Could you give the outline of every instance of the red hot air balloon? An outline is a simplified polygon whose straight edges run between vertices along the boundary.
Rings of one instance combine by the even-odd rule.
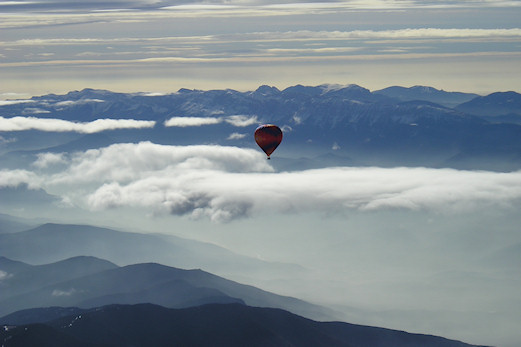
[[[255,131],[254,136],[256,142],[259,146],[267,155],[270,160],[270,156],[277,147],[281,143],[283,135],[281,130],[278,126],[269,124],[259,126]]]

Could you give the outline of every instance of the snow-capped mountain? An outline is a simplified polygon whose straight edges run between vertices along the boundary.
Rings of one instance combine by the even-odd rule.
[[[284,130],[284,143],[277,151],[277,156],[287,158],[284,169],[291,169],[293,165],[321,166],[321,158],[337,157],[340,163],[350,162],[355,165],[450,167],[472,169],[511,170],[521,168],[521,126],[507,119],[490,121],[487,117],[505,113],[505,107],[520,96],[516,93],[496,93],[487,97],[479,97],[472,94],[443,92],[429,87],[393,87],[374,92],[356,85],[339,86],[335,85],[305,86],[298,85],[281,90],[268,86],[261,86],[256,91],[242,92],[228,89],[206,91],[182,89],[175,93],[163,95],[141,93],[125,94],[99,90],[86,89],[62,95],[47,95],[25,100],[4,101],[0,108],[3,126],[1,130],[4,165],[16,166],[16,159],[28,154],[27,150],[59,152],[99,147],[118,142],[133,142],[145,140],[163,144],[217,144],[256,148],[252,138],[253,130],[261,123],[275,123]],[[54,135],[48,141],[35,143],[26,133],[17,131],[36,120],[49,122],[43,125],[30,127],[31,131],[51,131]],[[496,101],[487,103],[487,108],[471,106],[486,99]],[[57,120],[68,122],[55,130],[51,123]],[[455,100],[468,101],[454,108],[443,105],[454,105]],[[295,163],[296,159],[304,159],[308,164]],[[93,135],[103,131],[103,137]]]

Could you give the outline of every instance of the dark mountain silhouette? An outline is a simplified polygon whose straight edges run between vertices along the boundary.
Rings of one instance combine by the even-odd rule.
[[[26,271],[32,268],[32,266],[28,264],[18,261],[12,260],[2,256],[0,256],[0,270],[2,270],[6,275],[3,276],[7,276],[10,274]]]
[[[219,305],[215,304],[183,309],[171,309],[149,304],[131,305],[119,305],[106,306],[39,324],[24,325],[10,328],[0,333],[0,340],[4,341],[5,346],[42,345],[66,346],[72,344],[82,346],[212,346],[305,346],[384,347],[391,346],[458,347],[471,346],[462,342],[429,335],[412,334],[400,331],[336,322],[316,322],[279,309],[250,307],[238,304]]]
[[[73,315],[78,315],[89,310],[85,309],[81,309],[76,307],[66,307],[68,308],[52,306],[54,307],[34,308],[17,311],[0,318],[0,325],[23,325],[48,322],[56,319]]]
[[[519,93],[496,93],[482,97],[473,94],[441,91],[430,87],[392,87],[373,92],[357,85],[339,86],[322,85],[314,87],[297,85],[281,90],[263,85],[254,91],[240,92],[228,89],[203,91],[183,89],[168,95],[154,96],[114,93],[107,91],[87,89],[62,95],[52,95],[33,98],[30,108],[38,107],[45,111],[38,116],[84,122],[102,118],[128,118],[157,121],[153,129],[105,131],[102,136],[90,136],[80,140],[80,134],[69,135],[68,142],[62,133],[46,146],[42,143],[21,149],[19,141],[8,142],[3,157],[6,166],[23,165],[22,156],[7,153],[11,151],[32,150],[27,155],[25,165],[33,159],[36,151],[69,151],[80,148],[91,148],[112,143],[146,140],[163,144],[216,144],[255,148],[253,138],[227,139],[232,132],[253,133],[257,123],[238,128],[224,121],[214,125],[182,128],[164,127],[164,121],[174,116],[216,117],[223,120],[227,117],[239,115],[255,117],[258,123],[276,123],[284,129],[284,143],[277,151],[277,156],[291,159],[302,158],[295,168],[329,165],[329,161],[321,162],[314,159],[320,156],[333,154],[355,165],[452,167],[457,168],[486,169],[507,171],[521,168],[521,125],[510,123],[505,127],[482,117],[487,116],[513,116],[519,112]],[[23,114],[27,104],[19,103],[0,107],[5,117]],[[4,137],[25,136],[6,132]]]
[[[317,319],[330,319],[334,316],[330,310],[294,298],[277,295],[254,287],[237,283],[201,270],[184,270],[154,263],[136,264],[123,267],[118,267],[108,262],[90,257],[78,257],[61,262],[39,266],[33,266],[0,258],[0,270],[5,262],[8,266],[3,271],[7,274],[0,284],[2,288],[0,295],[0,316],[25,309],[53,306],[88,308],[116,303],[124,304],[153,303],[168,307],[187,307],[210,303],[228,303],[237,302],[257,306],[282,308]],[[34,273],[34,278],[30,277]]]
[[[44,287],[50,285],[74,278],[96,273],[110,269],[118,268],[113,263],[93,257],[82,256],[78,256],[54,263],[43,265],[30,265],[20,262],[16,262],[0,256],[0,269],[8,273],[9,277],[0,284],[2,291],[0,294],[0,300],[24,293],[32,291],[36,288]]]
[[[497,117],[511,114],[515,114],[521,117],[521,94],[512,91],[507,92],[498,92],[485,96],[478,97],[457,106],[457,109],[464,112],[476,115],[488,117]]]
[[[69,347],[73,346],[78,347],[87,347],[88,345],[67,334],[51,328],[48,326],[41,324],[30,324],[32,325],[15,328],[4,328],[4,330],[0,332],[0,340],[3,346],[20,347],[32,346],[51,347]]]

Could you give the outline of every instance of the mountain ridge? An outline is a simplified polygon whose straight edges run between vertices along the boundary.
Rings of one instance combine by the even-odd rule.
[[[210,271],[220,273],[234,267],[243,269],[238,274],[247,271],[258,273],[265,271],[277,272],[285,269],[297,273],[305,271],[302,267],[291,264],[266,262],[258,259],[236,254],[226,249],[213,244],[181,238],[176,236],[157,233],[144,233],[130,232],[88,225],[46,223],[34,228],[16,233],[0,233],[0,253],[7,257],[31,263],[49,263],[80,255],[89,255],[108,260],[121,265],[152,261],[182,268],[204,268]]]
[[[321,319],[333,317],[332,311],[316,305],[291,297],[274,294],[252,286],[238,283],[199,269],[186,270],[151,262],[134,264],[121,267],[109,266],[109,262],[91,257],[78,257],[51,264],[37,266],[26,265],[19,271],[10,270],[1,283],[2,289],[0,296],[0,316],[25,309],[52,306],[87,308],[115,303],[130,304],[149,302],[168,307],[180,307],[197,306],[211,302],[223,303],[238,302],[256,306],[284,308],[300,314]],[[96,271],[83,266],[81,273],[68,271],[63,264],[86,265],[93,262],[102,264]],[[26,274],[37,274],[36,279]],[[58,269],[62,276],[55,276]],[[9,261],[2,258],[2,263]]]
[[[475,98],[459,105],[455,108],[461,111],[478,115],[484,117],[489,120],[502,116],[515,115],[521,118],[521,94],[511,91],[505,92],[497,92]]]
[[[0,107],[5,118],[19,116],[35,109],[40,110],[37,116],[79,122],[86,122],[101,119],[128,119],[156,121],[155,128],[107,130],[99,138],[79,139],[85,135],[76,134],[75,138],[62,142],[38,148],[42,151],[67,151],[97,148],[113,143],[147,141],[162,144],[215,144],[254,148],[251,138],[240,137],[230,140],[230,134],[240,132],[252,132],[259,123],[277,123],[285,132],[284,142],[277,154],[289,157],[307,157],[311,166],[318,166],[313,156],[334,153],[350,158],[355,166],[418,166],[509,171],[521,168],[521,158],[505,155],[503,147],[521,157],[521,122],[516,115],[518,110],[510,100],[517,100],[521,95],[515,92],[495,93],[482,97],[477,94],[441,91],[431,87],[416,86],[411,88],[397,87],[372,92],[358,85],[336,86],[329,85],[311,86],[295,85],[282,90],[265,85],[254,91],[242,92],[229,89],[208,91],[181,89],[175,93],[163,95],[149,95],[141,93],[117,93],[87,89],[66,94],[34,97],[29,104],[16,103]],[[208,117],[216,119],[215,124],[195,127],[166,127],[164,122],[173,117]],[[8,140],[22,135],[14,132],[6,132],[6,152],[2,157],[6,165],[20,165],[20,154],[10,152],[9,148],[23,150],[16,142]],[[486,108],[471,108],[472,103],[492,99],[497,100]],[[249,121],[239,126],[229,120],[239,116]],[[34,161],[38,152],[31,152],[25,160]],[[461,164],[452,158],[462,158]],[[488,133],[498,134],[491,138]],[[400,93],[392,92],[398,88]]]
[[[58,341],[63,334],[88,346],[95,345],[119,345],[160,346],[178,344],[185,346],[265,346],[269,345],[282,346],[305,346],[388,347],[394,346],[457,347],[472,346],[462,342],[429,335],[415,334],[388,329],[337,322],[316,322],[279,309],[251,307],[240,304],[212,304],[183,309],[170,309],[150,304],[136,305],[109,305],[63,317],[41,324],[12,327],[0,333],[0,339],[25,339],[25,341],[38,338],[43,342]],[[50,337],[42,338],[45,332]]]
[[[465,102],[467,102],[479,96],[479,94],[458,92],[448,92],[443,90],[439,90],[433,87],[416,85],[408,88],[399,86],[392,86],[372,92],[405,101],[423,100],[441,104],[447,107],[454,107]]]

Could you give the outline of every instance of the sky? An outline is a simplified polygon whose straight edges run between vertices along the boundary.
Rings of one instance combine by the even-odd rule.
[[[65,1],[20,1],[0,1],[0,98],[7,99],[52,93],[62,93],[87,87],[127,92],[174,92],[181,88],[253,90],[263,84],[284,88],[295,84],[318,85],[323,83],[358,84],[373,91],[394,85],[429,85],[439,89],[487,94],[496,91],[521,91],[521,27],[519,20],[521,13],[521,0],[500,1],[480,0],[446,1],[391,0],[298,2],[266,0],[198,1],[151,1],[147,0],[91,1],[81,4]]]

